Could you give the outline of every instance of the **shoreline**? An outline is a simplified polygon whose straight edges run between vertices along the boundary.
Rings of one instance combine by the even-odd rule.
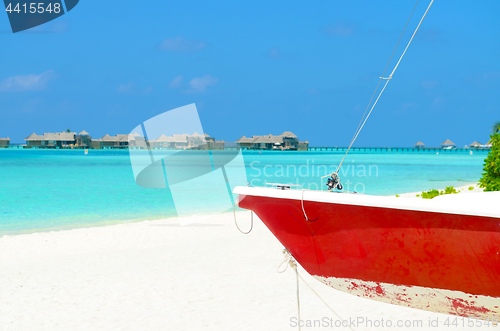
[[[474,193],[483,192],[484,190],[485,189],[479,187],[479,182],[473,183],[475,182],[471,182],[470,184],[458,187],[454,187],[456,191],[460,192],[456,194],[469,193]],[[421,196],[419,197],[415,196],[417,195],[421,195],[422,191],[418,192],[414,192],[404,193],[398,194],[399,197],[406,198],[421,198]],[[434,189],[437,189],[438,191],[442,191],[446,188],[439,188],[441,189],[433,188],[425,191],[424,192]],[[469,189],[472,185],[473,189],[474,190],[469,190]]]
[[[177,220],[177,222],[181,222],[177,216],[169,216],[163,217],[159,215],[157,217],[149,218],[124,219],[116,220],[109,220],[92,223],[83,223],[69,224],[55,227],[39,228],[21,230],[0,232],[0,238],[7,236],[13,236],[26,235],[38,233],[45,233],[67,231],[79,229],[101,228],[110,226],[132,224],[147,222],[159,222],[169,220]],[[454,188],[461,193],[483,192],[483,189],[478,187],[479,183],[470,182],[470,184]],[[228,214],[233,214],[232,209],[218,214],[205,214],[199,213],[184,217],[182,218],[194,218],[198,217],[202,218]],[[398,196],[404,198],[419,198],[415,195],[421,195],[422,191],[418,192],[412,192],[396,194]],[[468,191],[469,186],[474,186],[474,190]],[[241,212],[245,210],[237,208],[236,211]],[[393,193],[387,196],[395,196]],[[442,187],[439,191],[445,190]]]

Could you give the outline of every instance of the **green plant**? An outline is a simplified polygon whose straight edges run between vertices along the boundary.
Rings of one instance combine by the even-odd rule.
[[[492,133],[494,134],[500,132],[500,121],[499,121],[497,122],[496,122],[492,128]]]
[[[483,174],[479,181],[480,187],[484,188],[484,191],[500,191],[500,134],[497,127],[497,132],[491,135],[491,140],[492,146],[484,162]]]
[[[470,191],[474,190],[474,188],[475,187],[471,186],[467,189]]]
[[[72,131],[69,129],[67,129],[66,132],[70,133]]]
[[[396,195],[396,197],[401,197],[398,195]]]
[[[440,193],[438,190],[434,189],[433,189],[426,192],[422,192],[421,196],[425,199],[431,199],[441,194]]]
[[[444,193],[445,194],[454,194],[459,193],[453,186],[449,186],[445,188]]]

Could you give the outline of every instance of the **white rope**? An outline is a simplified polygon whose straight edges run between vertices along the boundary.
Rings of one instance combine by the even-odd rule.
[[[247,233],[241,230],[237,223],[236,216],[235,208],[235,204],[233,204],[233,209],[234,221],[237,228],[240,232],[244,234],[248,234],[252,231],[253,227],[253,211],[251,211],[251,226]]]
[[[311,290],[325,305],[329,310],[333,313],[342,321],[342,325],[344,325],[344,320],[332,309],[318,293],[304,280],[301,275],[297,272],[298,277],[300,277],[300,278]],[[354,331],[349,325],[347,322],[347,326],[350,327],[348,328]]]
[[[297,294],[298,316],[298,323],[299,331],[301,330],[300,321],[300,307],[299,284],[299,277],[312,291],[326,306],[328,308],[338,317],[341,322],[343,326],[345,320],[340,317],[321,297],[305,280],[298,272],[297,268],[297,264],[293,257],[286,248],[285,250],[284,248],[283,253],[285,257],[284,261],[277,267],[277,272],[284,273],[287,269],[289,264],[293,268],[296,274]],[[278,270],[285,262],[286,264],[285,270],[280,271]],[[350,327],[347,323],[347,327],[353,331],[355,331]]]
[[[302,208],[306,221],[310,221],[309,220],[306,214],[304,207],[304,194],[305,190],[302,190],[301,200],[301,204]]]
[[[411,43],[420,26],[428,12],[434,1],[435,0],[431,0],[431,1],[424,14],[414,32],[405,49],[400,58],[389,77],[392,78],[392,76],[398,67],[407,50]]]
[[[337,173],[338,173],[343,162],[367,120],[371,114],[375,106],[383,92],[384,92],[385,88],[395,72],[410,45],[420,26],[427,14],[434,0],[431,1],[420,21],[416,28],[405,49],[399,59],[396,65],[390,75],[386,78],[383,77],[388,66],[391,61],[395,51],[396,50],[409,22],[418,3],[418,0],[417,1],[401,35],[385,69],[384,68],[384,72],[380,78],[376,88],[365,111],[360,122],[362,125],[358,125],[353,138],[337,169]],[[375,102],[371,108],[368,114],[365,119],[366,111],[369,107],[378,88],[380,83],[385,78],[386,82],[383,88],[379,94]]]

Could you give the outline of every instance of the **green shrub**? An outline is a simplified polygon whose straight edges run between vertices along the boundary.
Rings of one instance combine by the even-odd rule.
[[[444,189],[446,190],[439,191],[435,189],[430,190],[426,192],[422,192],[421,197],[425,199],[431,199],[437,196],[447,194],[454,194],[459,193],[453,186],[449,186]],[[419,196],[418,194],[417,197]]]
[[[484,162],[483,174],[479,181],[480,187],[484,188],[484,191],[500,191],[500,131],[491,135],[492,146]]]
[[[445,194],[454,194],[459,193],[453,186],[449,186],[445,188],[444,193]]]
[[[474,188],[475,187],[471,186],[467,189],[470,191],[474,190]]]
[[[422,192],[421,196],[425,199],[430,199],[435,197],[441,194],[440,193],[438,190],[434,189],[433,189],[426,192]]]

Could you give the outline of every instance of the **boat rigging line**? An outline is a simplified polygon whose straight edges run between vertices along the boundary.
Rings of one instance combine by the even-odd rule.
[[[276,271],[279,273],[284,273],[287,269],[289,265],[295,271],[296,277],[296,286],[298,314],[298,327],[299,331],[301,330],[300,321],[301,321],[300,316],[300,307],[299,284],[299,277],[308,288],[322,301],[325,306],[337,316],[340,321],[342,321],[342,325],[347,327],[353,331],[354,331],[352,327],[347,323],[343,322],[347,322],[339,316],[325,301],[306,281],[298,272],[297,268],[297,264],[291,253],[286,249],[283,250],[284,257],[283,261],[278,267]],[[280,269],[284,263],[285,265],[284,270],[280,270]]]
[[[386,71],[390,63],[410,21],[418,4],[419,0],[417,0],[415,5],[394,49],[388,62],[381,76],[369,102],[361,119],[349,146],[340,163],[336,171],[330,175],[324,176],[320,178],[331,177],[334,181],[332,184],[330,181],[326,184],[329,185],[329,190],[337,188],[342,189],[338,186],[340,183],[338,173],[344,160],[365,124],[367,120],[370,116],[374,108],[384,91],[387,85],[392,78],[399,65],[411,43],[420,26],[427,14],[434,1],[434,0],[431,1],[421,19],[397,63],[391,73],[388,77],[384,77]],[[386,80],[385,84],[371,107],[372,101],[378,90],[382,80]]]
[[[251,211],[251,224],[250,229],[246,232],[242,231],[238,225],[236,217],[236,203],[233,204],[233,209],[234,221],[237,228],[242,234],[248,234],[252,231],[254,222],[253,217],[253,211]]]

